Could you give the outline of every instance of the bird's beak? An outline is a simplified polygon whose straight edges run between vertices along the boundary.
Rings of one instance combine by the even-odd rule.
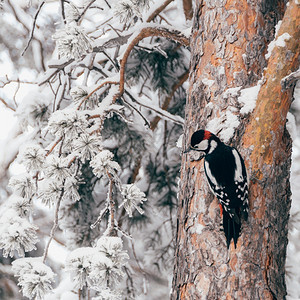
[[[186,149],[183,153],[187,153],[193,149],[190,147]]]

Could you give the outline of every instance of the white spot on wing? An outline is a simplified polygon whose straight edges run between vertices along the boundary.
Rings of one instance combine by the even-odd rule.
[[[209,163],[206,161],[205,160],[204,164],[207,176],[212,183],[214,186],[215,184],[216,189],[220,189],[220,188],[217,182],[215,177],[212,174],[209,167]]]
[[[236,149],[233,149],[232,152],[234,156],[235,160],[236,168],[235,173],[234,180],[239,182],[243,181],[242,167],[242,163],[239,155]]]

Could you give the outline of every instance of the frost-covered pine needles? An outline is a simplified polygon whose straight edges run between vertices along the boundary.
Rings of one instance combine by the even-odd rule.
[[[123,239],[131,239],[131,221],[146,218],[144,213],[146,197],[155,183],[149,181],[156,176],[160,176],[159,198],[165,198],[166,180],[170,194],[175,195],[173,181],[157,167],[152,169],[142,163],[152,164],[152,156],[161,157],[151,152],[154,148],[153,132],[144,125],[149,123],[162,111],[159,104],[157,88],[150,85],[154,66],[161,64],[158,70],[169,69],[163,75],[155,72],[154,81],[165,87],[174,85],[174,75],[180,77],[187,69],[179,57],[177,44],[149,37],[139,45],[127,45],[149,23],[148,18],[152,14],[148,0],[89,1],[58,1],[61,18],[39,18],[39,13],[47,6],[49,1],[42,1],[35,16],[29,42],[33,49],[43,46],[49,57],[56,57],[49,64],[45,73],[39,77],[40,82],[15,104],[15,114],[18,119],[18,131],[22,138],[16,138],[15,162],[21,165],[23,173],[13,174],[9,181],[9,195],[0,208],[0,248],[4,257],[15,258],[12,269],[24,296],[33,299],[43,299],[53,290],[54,282],[60,278],[62,273],[69,273],[72,279],[69,290],[75,300],[85,294],[92,299],[124,299],[119,288],[125,275],[131,281],[130,274],[134,273],[133,268],[128,271],[128,245]],[[53,273],[50,254],[52,243],[60,242],[62,238],[68,257],[58,277]],[[47,33],[52,35],[53,45],[35,43],[44,33],[38,29],[51,20],[55,20]],[[165,132],[168,140],[180,130],[176,126],[172,129],[157,128]],[[158,149],[164,149],[163,162],[173,158],[166,148],[158,144]],[[143,55],[145,64],[139,63],[135,55]],[[128,59],[129,68],[122,66],[122,58]],[[138,81],[134,76],[144,81],[138,88],[133,87]],[[27,256],[37,256],[36,248],[43,256],[32,258]],[[178,111],[183,112],[181,97]],[[136,72],[132,78],[125,78],[131,72]],[[128,48],[132,52],[129,57],[125,55]],[[164,15],[159,26],[167,19]],[[150,104],[150,97],[154,99],[150,106],[142,103]],[[28,5],[34,5],[34,1],[28,1]],[[175,169],[173,178],[179,175]],[[158,0],[155,7],[161,7]],[[120,92],[122,83],[124,92]],[[128,293],[128,299],[134,294]]]

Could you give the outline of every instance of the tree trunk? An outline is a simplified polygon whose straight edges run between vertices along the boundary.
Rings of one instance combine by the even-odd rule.
[[[299,66],[299,5],[297,1],[292,0],[286,8],[283,0],[234,0],[204,1],[198,0],[196,4],[191,42],[190,85],[186,113],[185,147],[187,147],[191,135],[195,130],[218,123],[216,134],[222,139],[238,148],[245,160],[249,177],[250,191],[250,206],[249,219],[242,227],[242,232],[235,250],[233,243],[227,251],[224,233],[219,230],[220,219],[218,202],[209,191],[203,168],[203,161],[196,160],[192,161],[190,155],[183,155],[182,162],[178,217],[177,240],[172,295],[171,299],[284,299],[286,294],[285,277],[285,265],[290,203],[290,188],[289,183],[291,148],[291,139],[285,127],[287,113],[291,103],[293,84],[286,89],[282,88],[282,79]],[[259,90],[254,110],[247,114],[240,114],[237,99],[243,89],[257,85]],[[282,23],[277,35],[278,41],[267,60],[265,56],[270,42],[274,38],[275,26],[281,18]],[[228,134],[234,129],[235,135],[229,140]],[[285,47],[279,42],[286,36]]]

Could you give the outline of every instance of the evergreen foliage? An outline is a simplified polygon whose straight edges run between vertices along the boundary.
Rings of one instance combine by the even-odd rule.
[[[22,164],[23,174],[13,174],[9,181],[9,190],[4,187],[0,215],[0,245],[4,257],[10,256],[14,259],[12,271],[24,297],[46,299],[68,295],[84,299],[127,299],[148,297],[161,298],[168,294],[168,283],[164,278],[171,278],[174,252],[175,212],[177,205],[177,188],[180,166],[180,151],[175,144],[182,132],[185,98],[185,88],[181,84],[174,89],[180,78],[188,69],[188,50],[172,40],[154,35],[143,39],[132,47],[125,65],[125,78],[121,77],[122,60],[133,39],[144,28],[166,27],[169,31],[171,22],[178,28],[186,29],[185,19],[175,20],[178,13],[182,13],[174,2],[162,18],[157,15],[150,23],[145,21],[153,12],[152,6],[158,8],[159,1],[124,0],[120,1],[60,1],[52,3],[36,1],[11,1],[3,4],[2,25],[9,27],[8,18],[13,17],[17,31],[12,36],[13,41],[20,44],[22,50],[26,49],[24,58],[20,58],[11,47],[9,42],[1,35],[7,46],[7,54],[15,63],[14,68],[27,68],[33,60],[36,66],[24,98],[19,92],[17,101],[13,101],[6,95],[4,100],[15,112],[19,124],[17,130],[20,142],[14,145],[15,158],[2,164]],[[53,244],[57,245],[59,240],[67,256],[63,269],[53,257]],[[24,78],[7,78],[1,80],[2,88]],[[172,95],[171,102],[162,109],[168,95]],[[119,95],[122,80],[125,85],[124,93]],[[20,36],[20,32],[28,38],[27,43]],[[22,24],[28,29],[23,32]]]

